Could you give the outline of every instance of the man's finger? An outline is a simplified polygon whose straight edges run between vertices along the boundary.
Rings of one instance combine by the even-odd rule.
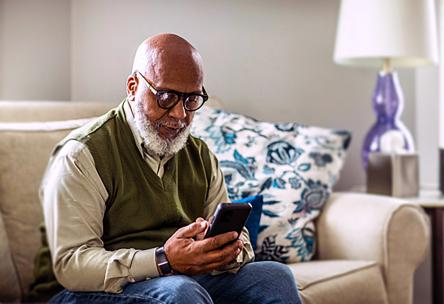
[[[193,238],[197,235],[202,232],[206,229],[206,223],[204,222],[195,222],[181,228],[176,232],[176,236],[178,237],[185,238]]]
[[[194,221],[198,223],[201,222],[206,220],[201,217],[199,217]]]
[[[233,262],[241,251],[239,250],[235,250],[237,251],[232,252],[229,254],[225,254],[223,257],[204,265],[201,265],[200,268],[204,270],[206,272],[219,269]]]
[[[201,260],[202,264],[208,264],[213,263],[222,262],[227,259],[231,260],[237,257],[237,256],[241,251],[242,250],[241,246],[240,241],[237,241],[233,243],[219,249],[206,253]]]
[[[200,246],[202,246],[203,251],[206,252],[212,251],[219,248],[232,241],[236,240],[238,236],[237,232],[228,232],[223,234],[222,234],[209,238],[199,241],[201,242]]]

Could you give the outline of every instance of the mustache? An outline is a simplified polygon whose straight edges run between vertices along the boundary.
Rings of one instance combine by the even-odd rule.
[[[155,123],[156,127],[158,127],[162,126],[172,128],[181,129],[187,126],[185,122],[180,120],[175,120],[167,119],[165,120],[158,121]]]

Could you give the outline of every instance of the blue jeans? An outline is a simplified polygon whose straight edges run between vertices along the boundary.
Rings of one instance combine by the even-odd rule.
[[[293,275],[287,266],[276,262],[255,262],[248,264],[241,268],[237,274],[226,273],[218,276],[204,275],[191,276],[177,275],[156,278],[127,285],[121,294],[114,294],[102,292],[73,292],[65,290],[51,298],[50,303],[160,303],[183,303],[187,304],[214,303],[238,303],[247,304],[278,303],[301,304]]]

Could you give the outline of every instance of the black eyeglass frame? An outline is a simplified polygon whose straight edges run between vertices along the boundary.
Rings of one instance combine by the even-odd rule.
[[[183,101],[183,105],[185,110],[189,112],[194,112],[201,108],[208,99],[209,97],[204,87],[202,85],[202,94],[196,93],[186,93],[173,90],[161,90],[154,87],[144,76],[141,72],[135,70],[134,75],[139,74],[144,81],[147,86],[150,90],[156,97],[157,105],[161,108],[167,110],[174,108],[182,99]],[[175,94],[178,98],[175,103],[168,107],[161,105],[160,101],[160,94],[170,93]],[[187,109],[187,99],[192,96],[199,96],[203,98],[203,101],[201,105],[195,109]]]

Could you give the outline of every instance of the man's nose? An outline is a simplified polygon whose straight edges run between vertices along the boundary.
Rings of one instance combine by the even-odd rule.
[[[180,101],[176,103],[176,104],[169,112],[170,116],[171,116],[179,120],[181,120],[185,118],[187,113],[184,107],[183,99],[180,100]]]

